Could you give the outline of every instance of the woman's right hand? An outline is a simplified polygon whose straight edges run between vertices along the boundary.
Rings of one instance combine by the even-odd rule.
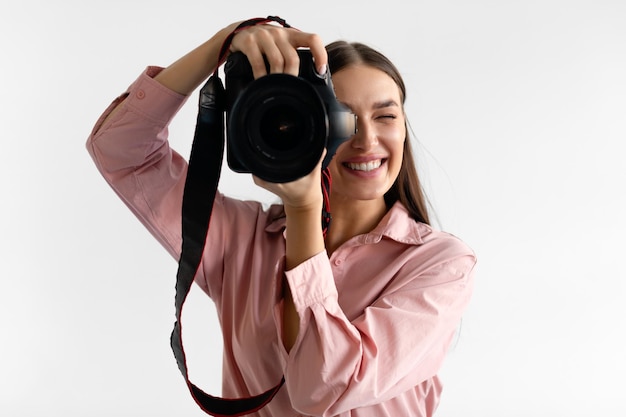
[[[299,68],[299,58],[295,49],[302,47],[309,48],[312,53],[318,72],[325,73],[327,66],[327,55],[324,44],[318,35],[272,24],[262,24],[242,29],[231,39],[230,52],[241,51],[246,55],[252,67],[255,79],[267,74],[263,56],[267,56],[270,66],[270,73],[286,73],[297,76]],[[168,88],[184,95],[189,95],[212,74],[218,65],[219,55],[223,42],[242,22],[235,22],[225,27],[204,43],[188,53],[170,65],[158,74],[155,79]]]
[[[322,39],[319,35],[300,31],[293,28],[287,28],[271,24],[262,24],[243,29],[233,37],[230,47],[230,52],[241,51],[246,55],[252,68],[254,77],[258,78],[267,74],[264,58],[265,55],[270,65],[270,73],[284,73],[297,76],[299,71],[299,59],[296,49],[302,47],[309,48],[313,56],[318,73],[322,74],[326,71],[328,58]]]

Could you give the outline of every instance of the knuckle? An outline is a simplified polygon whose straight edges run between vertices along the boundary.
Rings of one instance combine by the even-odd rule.
[[[321,44],[322,42],[321,36],[317,34],[313,33],[310,33],[308,36],[308,40],[309,44]]]
[[[253,34],[246,31],[242,31],[244,32],[239,32],[236,39],[238,44],[239,44],[242,49],[252,47],[255,43],[254,35]]]

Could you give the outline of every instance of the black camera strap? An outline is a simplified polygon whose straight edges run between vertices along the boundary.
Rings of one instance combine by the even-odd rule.
[[[257,411],[269,403],[284,383],[284,377],[272,388],[261,394],[247,398],[227,399],[213,396],[206,393],[189,380],[186,359],[183,346],[181,318],[183,305],[190,290],[202,258],[204,250],[213,204],[217,191],[224,151],[224,126],[225,90],[216,70],[200,91],[198,116],[190,155],[182,205],[182,247],[176,281],[175,307],[176,319],[170,341],[179,369],[184,377],[193,398],[203,411],[216,417],[240,416]],[[284,20],[271,16],[267,18],[252,19],[242,23],[225,41],[220,54],[220,66],[235,32],[247,27],[268,22],[277,22],[284,26],[289,27]],[[325,177],[325,183],[330,179]]]

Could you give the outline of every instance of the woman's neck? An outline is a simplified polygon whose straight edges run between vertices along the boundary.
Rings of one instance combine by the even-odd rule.
[[[353,237],[359,235],[367,233],[374,229],[387,212],[387,208],[383,198],[372,200],[354,200],[331,198],[331,211],[332,221],[325,240],[326,249],[329,256],[341,245]]]

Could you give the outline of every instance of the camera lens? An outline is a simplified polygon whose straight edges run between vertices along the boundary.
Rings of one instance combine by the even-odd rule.
[[[270,148],[280,152],[290,151],[297,147],[299,141],[305,137],[307,128],[306,117],[292,108],[284,106],[273,106],[266,110],[260,120],[260,130],[259,134],[262,141]]]
[[[253,174],[265,180],[278,183],[292,181],[310,173],[318,163],[326,144],[329,128],[327,115],[324,103],[316,90],[311,84],[300,78],[284,74],[271,74],[260,78],[251,83],[236,100],[229,115],[228,128],[228,139],[229,149],[235,159],[246,169]]]

